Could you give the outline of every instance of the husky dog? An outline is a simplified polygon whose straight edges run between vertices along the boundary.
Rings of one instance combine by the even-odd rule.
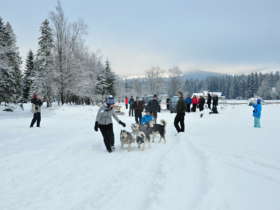
[[[142,152],[145,148],[145,134],[144,133],[140,131],[136,136],[136,143],[138,144],[138,148],[142,150]]]
[[[161,124],[155,124],[154,121],[151,121],[148,125],[144,125],[134,124],[132,126],[133,133],[137,135],[139,132],[143,132],[145,135],[145,139],[149,144],[151,141],[151,136],[152,138],[152,142],[154,142],[154,136],[158,134],[160,135],[160,139],[159,142],[161,142],[162,138],[165,144],[166,142],[165,136],[166,130],[165,132],[166,122],[163,120],[161,120]]]
[[[128,151],[132,150],[131,149],[131,144],[135,142],[136,140],[130,132],[123,130],[121,130],[120,136],[121,146],[122,150],[124,148],[124,144],[128,144]]]
[[[162,121],[161,119],[160,124],[153,124],[152,128],[152,132],[153,138],[152,142],[154,142],[154,136],[156,135],[160,135],[159,143],[163,140],[164,143],[166,143],[166,139],[165,136],[166,131],[165,126],[166,128],[166,123],[163,119]]]

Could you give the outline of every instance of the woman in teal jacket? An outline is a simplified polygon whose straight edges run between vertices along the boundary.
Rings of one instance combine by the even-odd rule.
[[[255,128],[259,128],[261,127],[260,122],[262,107],[261,103],[261,99],[257,99],[257,104],[250,104],[253,108],[254,125]]]

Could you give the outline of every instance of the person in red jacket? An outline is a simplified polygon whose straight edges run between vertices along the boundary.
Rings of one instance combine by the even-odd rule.
[[[129,101],[127,95],[125,98],[125,103],[126,109],[128,109],[128,105]]]
[[[192,99],[192,112],[196,112],[196,108],[198,104],[198,99],[195,94]]]

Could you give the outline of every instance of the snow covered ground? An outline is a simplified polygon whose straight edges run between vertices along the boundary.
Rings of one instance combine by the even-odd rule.
[[[85,106],[68,106],[42,111],[42,128],[29,128],[31,117],[30,108],[26,107],[26,111],[17,110],[13,113],[0,112],[0,210],[138,210],[280,210],[280,155],[279,150],[280,146],[279,129],[280,105],[264,105],[263,110],[262,129],[252,129],[251,107],[244,105],[233,106],[225,105],[218,115],[211,115],[205,114],[205,118],[199,118],[199,112],[186,115],[186,133],[176,137],[173,125],[174,114],[163,112],[159,114],[159,119],[167,120],[167,144],[154,144],[143,152],[136,149],[130,152],[120,149],[119,135],[121,127],[115,123],[114,127],[116,140],[117,151],[111,154],[107,153],[100,134],[93,131],[97,107]],[[131,124],[134,120],[126,115],[120,117],[127,125]]]

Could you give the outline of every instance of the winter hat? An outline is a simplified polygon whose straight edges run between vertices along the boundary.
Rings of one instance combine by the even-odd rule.
[[[260,104],[261,103],[261,99],[257,99],[257,104]]]
[[[111,95],[107,97],[106,100],[106,104],[111,105],[115,104],[114,99],[115,98]]]

